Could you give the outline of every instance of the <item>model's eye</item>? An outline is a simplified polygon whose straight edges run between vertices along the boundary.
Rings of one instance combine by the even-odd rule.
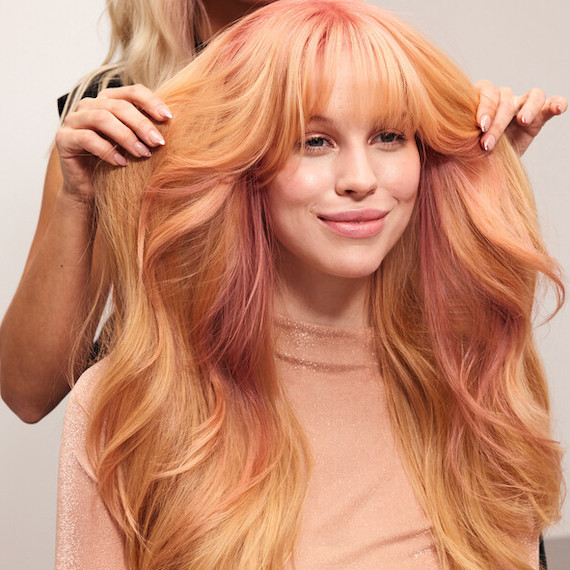
[[[405,137],[401,133],[389,131],[385,131],[378,134],[375,138],[375,142],[379,142],[385,144],[392,144],[405,141]]]
[[[331,143],[326,137],[322,136],[310,136],[305,140],[304,145],[305,151],[309,152],[313,152],[318,151],[321,149],[330,147]]]

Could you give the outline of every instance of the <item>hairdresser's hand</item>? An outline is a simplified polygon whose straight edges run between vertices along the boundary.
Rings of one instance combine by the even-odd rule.
[[[125,155],[139,158],[151,156],[150,148],[164,145],[164,140],[150,118],[156,121],[164,121],[170,118],[171,114],[167,106],[147,88],[141,85],[129,86],[102,90],[96,98],[86,98],[80,101],[76,109],[67,116],[56,135],[56,141],[63,177],[63,190],[82,202],[91,202],[93,198],[93,188],[91,182],[92,155],[116,166],[127,166]]]
[[[545,124],[553,117],[563,113],[568,109],[568,104],[565,98],[560,96],[554,96],[547,99],[545,93],[541,89],[535,88],[520,96],[515,96],[510,88],[506,87],[498,88],[488,81],[482,80],[475,84],[479,91],[480,100],[477,115],[477,120],[482,132],[480,143],[484,150],[489,151],[493,149],[498,139],[505,133],[521,156]]]

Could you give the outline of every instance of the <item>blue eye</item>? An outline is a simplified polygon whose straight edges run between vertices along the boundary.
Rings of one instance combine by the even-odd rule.
[[[401,134],[396,132],[390,132],[386,131],[388,132],[383,132],[377,135],[375,138],[378,142],[386,144],[391,144],[404,141],[405,137]]]
[[[325,146],[326,140],[324,137],[314,137],[307,139],[305,142],[305,146],[311,148],[321,148]]]

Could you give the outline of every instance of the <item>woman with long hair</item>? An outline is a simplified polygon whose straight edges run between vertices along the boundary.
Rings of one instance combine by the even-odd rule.
[[[504,136],[491,153],[482,151],[474,118],[478,102],[476,89],[460,70],[420,35],[389,13],[355,0],[282,0],[259,10],[216,37],[200,56],[157,91],[174,116],[159,128],[169,145],[123,169],[98,163],[93,180],[102,256],[101,298],[113,283],[113,322],[102,340],[101,361],[86,371],[71,393],[63,433],[58,510],[58,568],[216,569],[305,568],[538,568],[538,536],[558,517],[561,497],[560,447],[551,440],[547,384],[533,343],[532,318],[538,284],[551,283],[561,304],[564,293],[556,263],[548,255],[540,237],[531,190],[517,154]]]
[[[86,318],[101,272],[93,187],[85,166],[87,154],[92,153],[115,165],[126,165],[126,157],[109,142],[119,143],[134,159],[150,155],[152,149],[161,146],[165,140],[148,117],[162,122],[170,116],[169,108],[150,91],[187,64],[217,31],[267,1],[237,0],[107,0],[111,27],[111,47],[103,65],[83,79],[68,98],[61,101],[64,121],[59,137],[59,152],[54,148],[48,165],[38,225],[20,284],[0,329],[0,371],[2,398],[26,422],[35,422],[51,411],[70,389],[66,363],[80,323]],[[553,97],[547,100],[542,90],[534,89],[516,98],[508,88],[497,89],[486,81],[479,85],[481,100],[476,113],[476,120],[481,129],[480,145],[490,151],[504,129],[521,154],[549,118],[566,110],[565,98]],[[103,310],[101,306],[91,313],[92,321],[81,343],[82,354],[96,353],[92,341]],[[71,376],[75,378],[84,370],[75,368]]]

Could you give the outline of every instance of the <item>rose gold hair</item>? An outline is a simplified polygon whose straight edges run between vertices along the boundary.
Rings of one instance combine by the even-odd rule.
[[[489,155],[480,151],[475,116],[477,96],[470,82],[449,60],[413,30],[386,12],[354,0],[282,0],[258,11],[223,33],[192,63],[158,91],[175,115],[166,129],[167,146],[149,159],[116,170],[103,166],[95,182],[98,210],[115,300],[114,326],[104,375],[98,386],[89,442],[103,498],[125,534],[127,558],[133,568],[251,569],[282,568],[293,554],[310,466],[306,443],[275,372],[272,351],[273,261],[271,233],[264,216],[264,190],[303,134],[304,120],[327,104],[340,56],[352,58],[355,105],[374,105],[386,128],[414,128],[423,161],[418,203],[406,234],[387,256],[373,281],[370,309],[392,422],[419,500],[431,521],[442,565],[454,568],[526,568],[520,536],[536,535],[558,516],[561,484],[560,449],[550,436],[547,386],[532,340],[532,314],[539,275],[552,282],[562,302],[563,290],[555,263],[547,256],[539,234],[532,196],[520,162],[504,138]]]

